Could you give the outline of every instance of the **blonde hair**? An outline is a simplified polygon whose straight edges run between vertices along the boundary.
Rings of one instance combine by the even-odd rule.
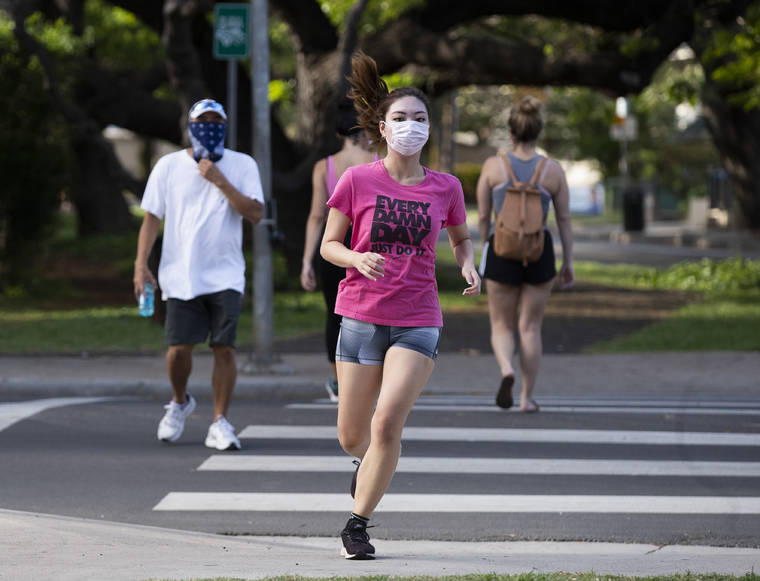
[[[542,114],[542,104],[540,100],[532,96],[524,96],[511,109],[508,123],[511,134],[517,142],[532,142],[537,140],[544,126],[544,122]]]
[[[390,92],[386,83],[379,75],[376,63],[373,59],[359,50],[352,58],[351,63],[352,72],[348,80],[351,86],[349,97],[353,100],[358,116],[358,124],[363,128],[374,143],[379,144],[383,141],[379,128],[379,121],[384,120],[387,112],[391,105],[399,99],[408,96],[413,96],[422,101],[429,116],[430,106],[427,96],[420,90],[409,86],[397,88]]]

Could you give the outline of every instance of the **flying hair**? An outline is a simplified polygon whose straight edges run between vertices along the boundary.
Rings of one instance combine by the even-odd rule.
[[[351,88],[347,96],[352,99],[358,115],[358,124],[363,128],[374,143],[380,144],[383,139],[379,129],[379,121],[384,120],[388,110],[395,101],[406,96],[413,96],[422,101],[429,115],[430,108],[429,100],[421,90],[411,86],[402,87],[389,91],[388,84],[379,76],[376,61],[361,51],[353,55],[351,62],[352,75],[348,78]]]

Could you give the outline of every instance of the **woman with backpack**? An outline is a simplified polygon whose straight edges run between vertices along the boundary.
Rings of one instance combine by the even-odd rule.
[[[541,102],[534,97],[525,96],[512,107],[508,123],[514,149],[510,153],[492,156],[484,162],[477,186],[479,220],[478,224],[481,240],[485,241],[480,271],[486,283],[491,331],[491,343],[502,376],[496,398],[497,405],[506,409],[514,404],[512,389],[515,380],[512,362],[515,349],[515,328],[519,333],[520,344],[519,355],[522,386],[520,398],[520,411],[528,413],[540,411],[532,396],[542,354],[541,329],[545,308],[557,275],[552,238],[545,224],[550,204],[554,206],[562,249],[562,264],[558,278],[559,288],[569,288],[574,282],[572,259],[573,240],[569,208],[569,192],[564,172],[559,163],[537,154],[536,143],[544,124],[541,112]],[[501,239],[497,255],[493,237],[500,234],[498,228],[516,224],[515,228],[530,221],[523,189],[540,195],[538,221],[543,247],[536,256],[528,257],[528,251],[516,249],[516,254],[508,254]],[[531,238],[520,231],[512,238],[515,246]],[[511,214],[500,213],[503,205]],[[497,220],[492,223],[492,213]]]
[[[441,228],[446,228],[451,246],[466,284],[463,295],[476,296],[480,291],[480,278],[475,267],[473,249],[466,223],[466,213],[461,183],[453,176],[426,168],[420,164],[421,151],[429,137],[430,107],[426,96],[418,88],[404,87],[391,91],[380,77],[374,60],[360,52],[352,58],[351,95],[359,115],[359,123],[375,143],[387,143],[387,155],[377,162],[346,168],[327,204],[330,208],[320,251],[323,258],[347,270],[346,278],[340,283],[335,311],[343,317],[336,353],[340,397],[338,403],[338,435],[342,449],[361,460],[355,478],[353,510],[341,534],[343,555],[349,559],[373,559],[375,551],[366,532],[368,521],[392,480],[400,454],[402,430],[410,411],[427,382],[434,367],[442,324],[435,274],[435,251]],[[350,223],[353,227],[350,248],[343,243]]]

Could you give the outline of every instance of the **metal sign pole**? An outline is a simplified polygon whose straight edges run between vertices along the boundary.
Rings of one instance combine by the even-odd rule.
[[[237,150],[237,122],[238,118],[237,111],[237,88],[238,84],[237,63],[237,59],[229,59],[227,62],[227,107],[229,121],[227,131],[227,144],[230,149]]]
[[[253,155],[259,167],[265,202],[271,214],[271,154],[269,92],[268,0],[251,0],[252,59],[251,64],[253,119],[252,135]],[[269,370],[274,361],[273,350],[273,275],[270,230],[272,220],[264,218],[253,229],[253,318],[254,360],[249,362],[248,368],[261,371]]]

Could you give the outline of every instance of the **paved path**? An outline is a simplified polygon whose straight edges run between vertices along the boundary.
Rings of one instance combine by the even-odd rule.
[[[692,396],[722,398],[760,397],[760,352],[707,351],[584,355],[548,354],[544,356],[535,395],[539,402],[543,396],[630,397],[654,397],[687,398]],[[17,398],[22,397],[148,395],[168,400],[170,392],[162,355],[144,356],[48,357],[0,356],[0,395]],[[291,353],[283,355],[277,370],[252,375],[240,372],[235,397],[286,399],[319,397],[324,394],[323,384],[327,373],[325,355],[312,353]],[[499,379],[498,368],[491,354],[442,353],[423,395],[449,394],[476,395],[495,394]],[[189,388],[199,397],[210,397],[211,354],[196,354]],[[245,354],[240,354],[241,365],[245,364]]]
[[[254,579],[278,575],[321,577],[372,575],[410,576],[415,575],[439,576],[475,573],[516,574],[520,573],[577,572],[639,576],[680,573],[715,573],[740,575],[759,569],[760,549],[603,543],[483,542],[479,543],[417,541],[376,541],[384,556],[374,561],[354,562],[339,558],[336,538],[272,537],[232,537],[46,515],[0,510],[0,545],[13,549],[5,551],[0,568],[0,579],[68,580],[77,581],[84,579],[135,580],[151,578],[178,579],[228,577]]]

